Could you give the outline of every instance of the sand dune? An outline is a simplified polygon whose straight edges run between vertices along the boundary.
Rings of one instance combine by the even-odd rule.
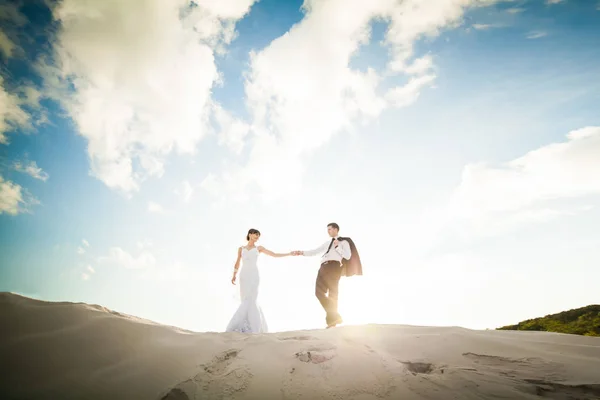
[[[78,303],[59,303],[45,302],[3,292],[0,296],[0,360],[1,364],[0,391],[2,399],[265,399],[337,399],[360,400],[387,398],[392,399],[600,399],[600,338],[538,332],[476,331],[453,327],[446,328],[382,325],[348,326],[333,329],[256,335],[213,333],[195,333],[114,312],[103,307]]]

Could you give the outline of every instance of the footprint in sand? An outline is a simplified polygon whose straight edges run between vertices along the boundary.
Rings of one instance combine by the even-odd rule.
[[[361,346],[365,348],[368,353],[376,354],[377,352],[370,346],[361,342],[352,339],[348,337],[344,337],[343,340],[348,344],[352,346]]]
[[[237,358],[241,350],[235,349],[231,349],[217,355],[209,362],[200,366],[203,370],[192,378],[180,383],[166,393],[160,400],[183,400],[199,398],[224,399],[230,398],[236,393],[242,392],[247,389],[253,376],[247,364]]]
[[[461,354],[465,357],[474,360],[475,363],[493,366],[508,365],[526,365],[541,364],[545,362],[541,359],[532,357],[526,358],[521,358],[517,359],[513,358],[499,356],[482,354],[468,352]]]
[[[296,336],[277,338],[282,341],[289,340],[296,340],[300,341],[313,340],[319,340],[318,338],[311,336],[305,335],[301,335],[303,336]]]
[[[373,348],[368,345],[365,344],[364,346],[370,354],[371,353],[376,353],[376,352]]]
[[[220,375],[234,360],[239,354],[240,350],[235,349],[231,349],[217,355],[208,363],[203,365],[205,371],[210,374]]]
[[[189,400],[190,398],[184,391],[178,388],[172,388],[167,394],[162,397],[161,396],[161,400]]]
[[[296,353],[295,355],[298,360],[308,363],[309,362],[315,364],[319,364],[333,359],[336,355],[335,348],[329,349],[315,349],[303,351]]]
[[[330,360],[336,356],[335,350],[335,346],[324,346],[320,347],[312,347],[302,351],[295,353],[295,357],[300,361],[308,363],[319,364]],[[320,339],[316,337],[307,335],[299,335],[297,336],[281,337],[277,340],[284,341],[319,341]]]
[[[397,362],[383,354],[379,354],[371,347],[357,341],[342,341],[334,343],[320,343],[314,346],[307,346],[294,353],[293,363],[282,374],[281,399],[288,400],[301,398],[308,399],[318,398],[362,400],[384,398],[390,398],[396,386],[396,380],[384,374],[389,364]],[[345,379],[346,374],[350,374],[351,379]],[[396,372],[390,368],[391,373]]]
[[[564,374],[564,365],[551,361],[536,357],[518,358],[513,358],[491,355],[472,353],[462,353],[463,356],[472,360],[482,368],[512,380],[516,379],[533,386],[533,391],[538,396],[550,399],[600,399],[600,384],[570,384],[560,383]],[[532,386],[529,386],[528,392]]]
[[[548,382],[543,380],[525,379],[525,382],[535,385],[536,393],[537,396],[553,399],[600,399],[600,384],[574,384],[572,385],[553,382]]]
[[[543,375],[547,378],[554,379],[560,376],[564,366],[559,363],[554,362],[535,357],[519,358],[512,358],[500,356],[473,353],[468,352],[461,354],[466,358],[471,359],[474,363],[479,365],[484,368],[505,376],[512,377],[519,375],[526,378],[537,378],[540,372],[543,371]]]
[[[436,371],[436,367],[434,364],[425,362],[398,361],[406,367],[406,369],[414,375],[421,374],[427,374],[425,375],[431,374]],[[444,369],[439,369],[440,372],[443,373]]]

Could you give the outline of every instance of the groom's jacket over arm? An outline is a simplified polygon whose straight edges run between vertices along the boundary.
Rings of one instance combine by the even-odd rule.
[[[342,270],[341,275],[348,277],[356,275],[363,276],[362,269],[362,264],[358,252],[354,243],[352,239],[348,237],[339,237],[338,240],[342,241],[346,241],[350,244],[351,254],[350,259],[346,259],[342,258]]]

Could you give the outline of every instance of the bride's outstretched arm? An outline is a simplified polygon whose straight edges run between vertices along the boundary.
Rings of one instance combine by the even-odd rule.
[[[273,257],[282,257],[291,256],[292,254],[291,252],[285,253],[276,253],[263,247],[264,246],[259,246],[258,249],[261,252]]]

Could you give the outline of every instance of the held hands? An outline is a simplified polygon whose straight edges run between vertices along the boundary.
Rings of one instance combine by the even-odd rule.
[[[303,254],[303,251],[302,251],[296,250],[298,251],[292,251],[290,254],[293,256],[299,256]]]

